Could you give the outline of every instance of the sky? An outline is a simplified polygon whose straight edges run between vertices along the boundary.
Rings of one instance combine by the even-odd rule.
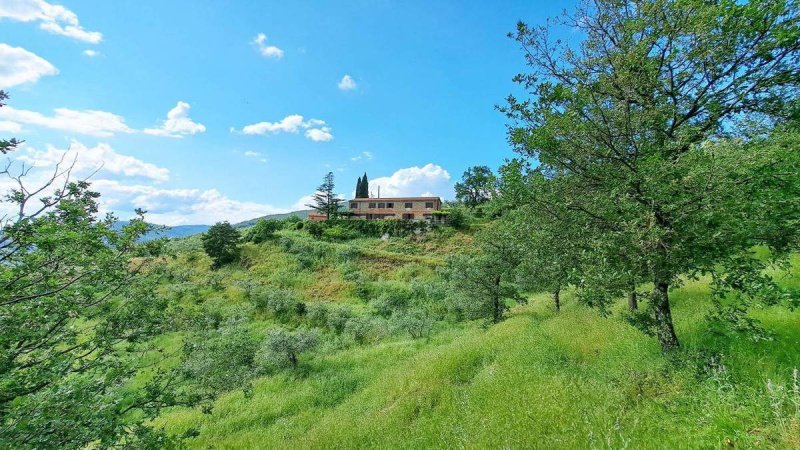
[[[226,220],[236,222],[274,213],[302,209],[327,172],[334,172],[338,193],[351,197],[358,177],[367,172],[373,193],[381,186],[381,196],[435,195],[453,199],[453,185],[470,165],[486,165],[495,170],[513,154],[506,141],[507,119],[495,109],[509,93],[520,93],[511,77],[525,69],[522,50],[507,35],[519,20],[538,25],[571,5],[563,2],[381,1],[270,1],[142,0],[88,1],[0,0],[0,87],[12,96],[0,113],[0,137],[24,139],[26,143],[11,156],[17,163],[32,166],[31,183],[53,171],[57,161],[75,161],[74,177],[88,177],[101,196],[102,210],[128,219],[136,207],[148,210],[147,220],[163,225],[208,224]]]

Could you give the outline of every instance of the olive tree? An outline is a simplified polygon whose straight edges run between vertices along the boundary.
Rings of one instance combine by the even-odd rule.
[[[792,0],[709,1],[699,0],[594,0],[581,3],[574,12],[552,22],[578,31],[585,38],[576,46],[553,38],[549,26],[532,27],[520,22],[512,36],[522,47],[530,70],[515,77],[531,96],[525,100],[510,96],[502,110],[513,120],[508,139],[520,155],[533,161],[544,178],[530,198],[534,209],[551,213],[552,220],[569,231],[576,223],[586,228],[591,242],[588,258],[606,265],[585,264],[584,288],[598,300],[614,296],[622,279],[651,281],[655,287],[650,299],[657,338],[665,351],[680,345],[673,326],[669,292],[681,275],[713,270],[758,244],[768,245],[776,253],[785,252],[797,231],[797,148],[766,145],[764,139],[773,132],[743,133],[745,120],[770,126],[769,116],[796,97],[800,73],[800,32],[797,3]]]

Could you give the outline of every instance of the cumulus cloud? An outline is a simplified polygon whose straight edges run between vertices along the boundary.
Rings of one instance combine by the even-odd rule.
[[[19,133],[22,129],[21,125],[18,123],[10,121],[0,121],[0,132],[7,133]]]
[[[159,128],[148,128],[144,130],[144,133],[152,135],[167,137],[178,138],[188,135],[192,135],[205,132],[206,128],[204,125],[195,122],[188,116],[191,106],[187,103],[182,101],[178,101],[176,106],[167,113],[167,118]]]
[[[263,33],[258,33],[258,35],[253,39],[252,44],[256,46],[262,56],[270,58],[278,59],[282,58],[284,54],[283,50],[275,46],[266,44],[267,36]]]
[[[333,140],[333,136],[329,127],[323,127],[319,128],[309,129],[305,132],[305,136],[309,139],[316,142],[327,142]]]
[[[80,24],[76,14],[63,6],[50,4],[43,0],[8,0],[0,2],[0,19],[7,19],[24,22],[38,22],[40,28],[51,33],[66,36],[78,40],[94,44],[100,43],[103,35],[99,32],[85,30]]]
[[[9,106],[0,108],[0,118],[20,123],[34,125],[64,131],[100,137],[109,137],[117,133],[131,133],[135,131],[126,125],[122,117],[109,112],[94,110],[75,110],[64,108],[58,108],[54,110],[54,115],[48,116],[33,111],[17,109]]]
[[[57,74],[58,70],[49,62],[35,54],[27,50],[20,47],[12,47],[4,43],[0,43],[0,88],[7,88],[26,83],[33,83],[43,76]]]
[[[422,167],[414,166],[398,170],[390,176],[381,177],[369,180],[370,190],[376,192],[380,185],[381,197],[426,196],[434,195],[439,196],[447,196],[452,189],[449,173],[439,165],[429,163]]]
[[[61,161],[74,161],[73,174],[78,177],[84,177],[95,173],[100,176],[116,175],[145,178],[157,182],[163,182],[169,180],[169,170],[138,159],[132,156],[120,154],[108,144],[100,143],[93,147],[89,147],[74,139],[68,148],[60,149],[48,144],[45,150],[37,150],[27,146],[16,159],[31,165],[44,168],[53,167]]]
[[[304,116],[298,114],[294,114],[285,117],[279,121],[275,122],[268,122],[266,121],[244,126],[242,129],[242,133],[250,135],[263,135],[269,133],[273,134],[284,133],[297,133],[301,130],[306,130],[304,134],[306,138],[316,142],[326,142],[333,139],[332,130],[323,120],[315,119],[304,120]]]
[[[270,214],[288,212],[288,210],[261,203],[235,200],[215,189],[163,189],[146,185],[127,185],[116,180],[100,179],[93,182],[93,187],[102,193],[101,199],[110,207],[119,211],[132,211],[136,208],[141,208],[147,211],[146,219],[154,223],[172,226],[188,224],[212,224],[219,221],[239,222]]]
[[[339,82],[338,87],[339,89],[345,91],[350,90],[354,90],[357,88],[357,84],[353,78],[349,74],[345,74]]]

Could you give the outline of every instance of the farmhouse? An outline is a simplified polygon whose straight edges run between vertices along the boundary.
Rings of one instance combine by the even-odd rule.
[[[356,198],[348,201],[348,212],[353,219],[364,219],[368,220],[383,219],[426,220],[435,220],[435,211],[440,211],[442,207],[442,200],[438,197],[397,197],[395,198]]]
[[[436,213],[442,210],[442,200],[438,197],[394,197],[392,198],[357,198],[347,201],[347,209],[345,216],[355,220],[374,220],[383,219],[406,220],[426,220],[434,222],[443,221],[443,216]],[[313,213],[308,216],[311,221],[325,220],[326,216],[322,214]]]

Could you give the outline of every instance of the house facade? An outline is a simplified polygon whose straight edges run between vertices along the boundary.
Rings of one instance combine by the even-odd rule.
[[[352,219],[374,220],[381,219],[410,220],[421,220],[438,221],[438,217],[433,212],[442,210],[442,200],[438,197],[397,197],[395,198],[355,198],[347,202],[348,211]]]

